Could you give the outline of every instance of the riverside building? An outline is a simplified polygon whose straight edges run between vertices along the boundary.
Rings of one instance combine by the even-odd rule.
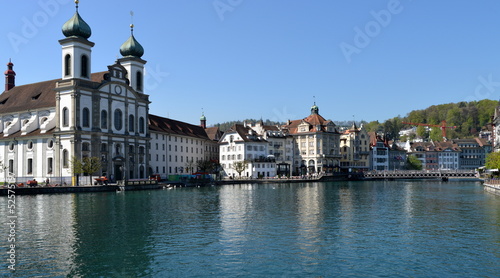
[[[59,42],[61,46],[61,78],[16,87],[14,65],[9,61],[5,75],[5,90],[0,96],[0,181],[15,181],[24,182],[33,179],[42,180],[49,178],[52,183],[74,183],[71,159],[81,160],[85,157],[100,157],[101,167],[95,174],[108,176],[111,180],[132,179],[143,179],[156,173],[164,175],[194,171],[193,163],[201,159],[218,159],[216,142],[219,136],[217,128],[206,128],[206,118],[202,116],[200,127],[149,114],[149,97],[144,87],[144,69],[147,62],[142,59],[144,49],[134,36],[132,24],[130,37],[119,48],[122,56],[101,72],[91,73],[92,50],[96,43],[89,40],[92,28],[81,18],[76,0],[76,12],[62,27],[63,38]]]

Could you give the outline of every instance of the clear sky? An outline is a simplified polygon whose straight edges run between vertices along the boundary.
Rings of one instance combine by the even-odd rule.
[[[500,0],[471,1],[393,0],[194,0],[114,1],[80,0],[79,13],[92,29],[91,41],[95,42],[92,54],[92,72],[105,71],[119,56],[119,47],[130,35],[130,10],[134,11],[134,35],[144,48],[148,74],[145,80],[145,88],[151,99],[150,113],[198,125],[200,116],[203,110],[209,124],[251,118],[285,121],[307,117],[315,100],[321,115],[334,121],[352,120],[381,121],[435,104],[486,99],[500,99]],[[0,62],[5,65],[11,57],[15,67],[17,85],[61,78],[61,49],[58,40],[63,38],[61,27],[74,14],[75,6],[71,0],[31,0],[27,1],[1,1],[0,33]]]

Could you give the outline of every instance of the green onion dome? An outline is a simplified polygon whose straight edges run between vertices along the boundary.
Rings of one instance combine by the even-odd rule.
[[[127,57],[131,56],[140,58],[142,57],[144,53],[144,49],[141,44],[137,41],[133,35],[133,25],[131,25],[132,30],[131,35],[128,40],[123,43],[120,48],[120,52],[122,56]]]
[[[67,37],[73,37],[71,36],[81,37],[87,39],[91,36],[91,29],[89,25],[82,19],[78,12],[78,0],[75,1],[76,5],[76,11],[72,18],[70,19],[63,25],[62,30],[63,34]]]

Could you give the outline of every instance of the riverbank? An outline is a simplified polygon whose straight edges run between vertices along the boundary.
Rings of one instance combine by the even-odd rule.
[[[17,195],[27,195],[50,194],[82,193],[103,192],[129,191],[163,189],[164,188],[164,184],[160,184],[155,181],[147,182],[143,182],[133,181],[126,184],[120,183],[104,185],[80,186],[56,186],[58,187],[50,186],[24,187],[17,187],[13,189],[10,189],[4,186],[5,187],[0,188],[0,196],[6,196],[14,194]]]
[[[496,179],[486,179],[485,181],[484,179],[483,185],[485,186],[485,190],[489,191],[496,194],[500,195],[500,180]]]
[[[229,184],[240,184],[255,183],[259,184],[274,183],[294,183],[313,182],[334,181],[355,180],[359,178],[358,176],[349,175],[349,174],[338,173],[334,175],[326,175],[315,177],[278,178],[260,179],[231,179],[216,181],[196,183],[196,181],[182,182],[171,182],[167,181],[160,183],[152,182],[129,181],[126,186],[122,183],[111,184],[107,185],[77,186],[47,187],[43,186],[31,187],[17,187],[13,190],[16,195],[58,194],[70,193],[101,192],[131,191],[144,190],[154,190],[173,187],[192,187],[209,186]],[[9,189],[4,187],[0,189],[0,196],[9,196]]]

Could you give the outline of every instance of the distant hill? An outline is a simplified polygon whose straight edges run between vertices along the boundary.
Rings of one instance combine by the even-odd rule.
[[[242,120],[230,121],[222,123],[218,123],[213,126],[215,126],[219,127],[219,131],[220,130],[223,132],[227,131],[229,129],[235,124],[242,124],[245,122],[248,124],[252,124],[257,122],[261,120],[252,119],[245,119],[247,120]],[[281,125],[285,123],[283,123],[277,122],[266,119],[267,120],[262,120],[263,121],[265,125],[273,125],[271,126],[277,125]]]
[[[485,99],[480,101],[464,102],[437,105],[433,105],[425,109],[411,111],[404,117],[396,117],[388,120],[383,123],[376,121],[368,123],[364,126],[370,131],[374,131],[385,132],[390,137],[394,139],[398,139],[398,134],[401,129],[409,128],[413,125],[403,124],[403,122],[418,123],[436,125],[441,125],[442,120],[446,121],[446,126],[455,127],[447,129],[447,138],[451,139],[456,138],[469,138],[477,136],[483,127],[489,124],[496,108],[500,103],[497,101]],[[417,129],[417,133],[423,137],[438,141],[442,141],[441,128],[433,128],[429,134],[425,134],[425,128],[422,126]]]

